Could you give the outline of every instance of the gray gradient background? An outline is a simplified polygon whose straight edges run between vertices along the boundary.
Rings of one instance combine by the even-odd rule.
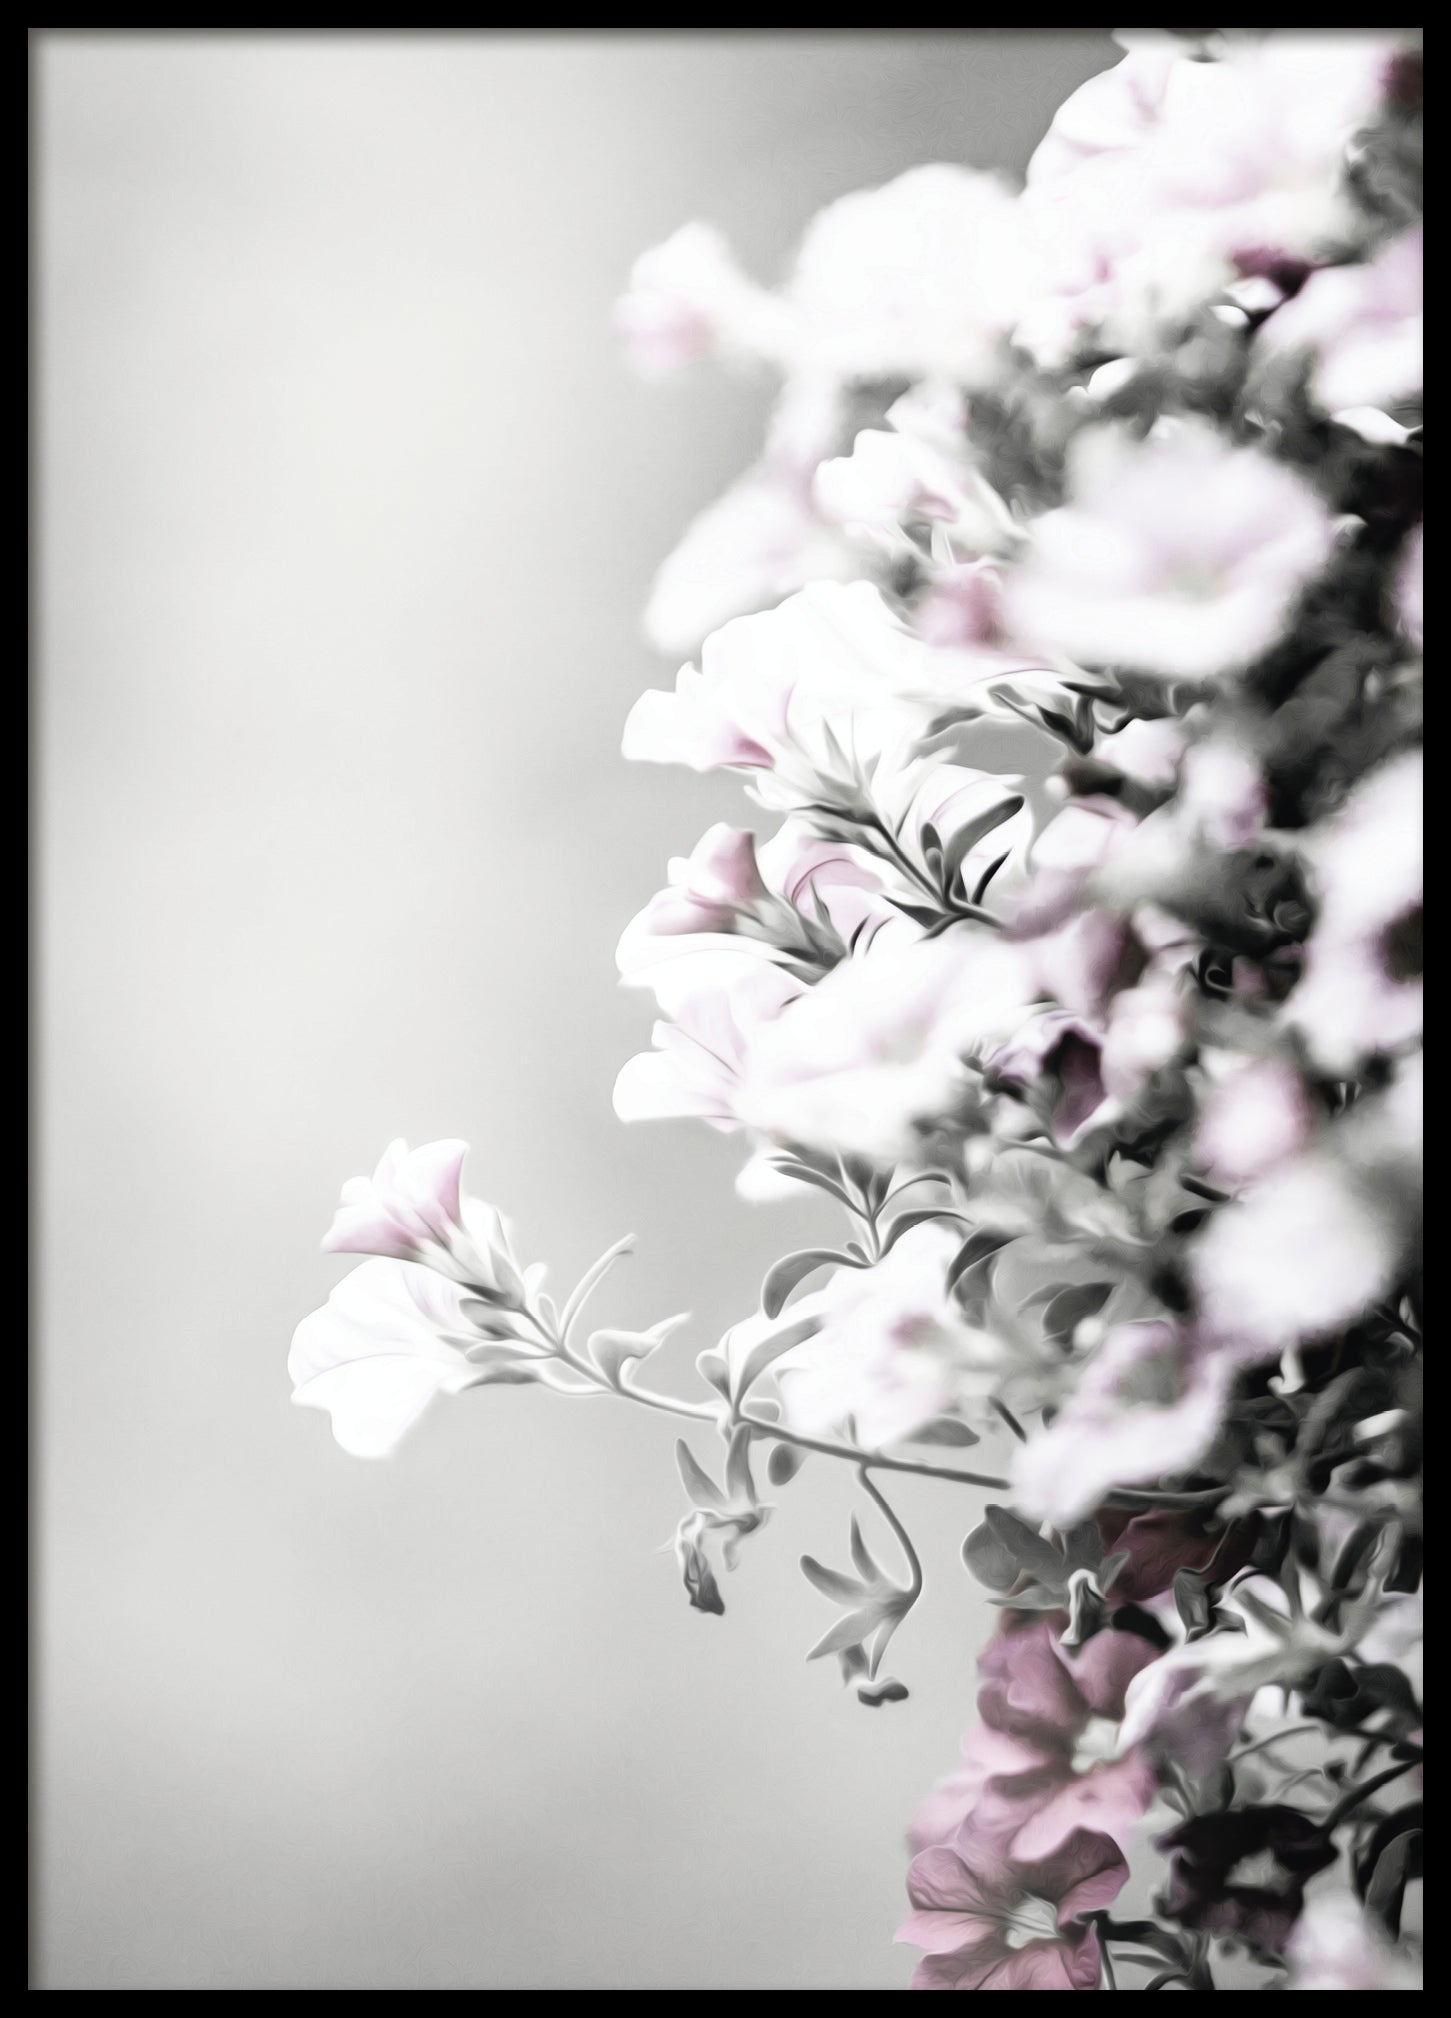
[[[618,731],[637,691],[672,674],[638,639],[648,577],[688,520],[754,454],[767,392],[705,373],[659,389],[635,384],[618,358],[608,313],[634,255],[691,217],[710,218],[769,276],[822,202],[935,157],[1019,171],[1058,101],[1116,54],[1103,34],[350,37],[48,34],[36,43],[42,583],[39,700],[42,1205],[38,1372],[38,1984],[44,1987],[902,1987],[913,1958],[893,1947],[911,1806],[953,1760],[989,1618],[954,1559],[976,1501],[925,1481],[899,1490],[937,1586],[892,1651],[913,1699],[868,1713],[803,1652],[831,1616],[794,1567],[802,1548],[840,1559],[852,1481],[810,1465],[726,1584],[726,1618],[691,1614],[664,1544],[681,1507],[664,1419],[511,1389],[442,1404],[389,1464],[347,1460],[320,1416],[288,1406],[289,1334],[341,1271],[315,1250],[343,1177],[370,1168],[389,1137],[468,1136],[474,1189],[500,1204],[560,1286],[623,1230],[643,1238],[597,1307],[618,1324],[695,1311],[661,1378],[693,1379],[692,1355],[750,1308],[773,1253],[829,1221],[734,1200],[737,1144],[682,1125],[623,1128],[609,1107],[613,1072],[647,1038],[648,1002],[614,985],[617,932],[707,823],[741,808],[734,785],[623,765]]]

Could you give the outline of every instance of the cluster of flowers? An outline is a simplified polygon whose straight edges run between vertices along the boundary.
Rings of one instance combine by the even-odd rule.
[[[754,1462],[779,1489],[814,1451],[851,1462],[906,1571],[889,1573],[853,1522],[850,1573],[802,1561],[841,1615],[815,1647],[871,1705],[907,1694],[880,1662],[923,1587],[918,1557],[879,1480],[903,1471],[999,1492],[964,1541],[965,1566],[1002,1607],[962,1765],[918,1812],[909,1882],[920,1988],[1042,1989],[1211,1986],[1226,1956],[1260,1988],[1415,1988],[1417,1940],[1402,1914],[1420,1868],[1421,440],[1420,55],[1397,36],[1233,33],[1195,39],[1143,35],[1062,107],[1016,195],[991,176],[933,165],[834,204],[813,222],[780,291],[750,281],[716,232],[693,224],[640,261],[618,315],[633,359],[657,372],[710,356],[774,369],[784,379],[760,462],[696,522],[660,573],[646,617],[652,641],[693,661],[628,716],[626,756],[741,774],[775,831],[713,826],[622,936],[620,970],[659,1004],[652,1049],[624,1065],[614,1099],[624,1120],[695,1116],[746,1141],[741,1193],[761,1202],[809,1185],[840,1201],[851,1237],[781,1259],[752,1314],[698,1360],[710,1398],[687,1402],[642,1386],[638,1369],[680,1320],[576,1339],[577,1314],[617,1249],[556,1309],[493,1211],[460,1196],[461,1142],[391,1148],[373,1178],[348,1185],[327,1247],[372,1255],[297,1332],[296,1399],[328,1409],[345,1448],[385,1452],[435,1393],[519,1380],[621,1395],[717,1428],[726,1448],[720,1480],[682,1442],[678,1561],[693,1605],[723,1610],[717,1573],[768,1514]],[[1152,1917],[1117,1921],[1109,1911],[1145,1845],[1160,1856]],[[1026,777],[972,763],[1017,738]],[[964,1448],[1000,1449],[1005,1477],[963,1469]]]

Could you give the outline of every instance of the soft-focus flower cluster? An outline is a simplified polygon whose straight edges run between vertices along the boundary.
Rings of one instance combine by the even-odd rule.
[[[779,289],[752,280],[712,226],[691,222],[637,263],[617,318],[631,359],[648,374],[715,359],[780,381],[760,459],[690,527],[651,591],[646,634],[683,664],[629,711],[625,757],[738,777],[746,823],[711,826],[622,932],[619,972],[656,1004],[654,1034],[614,1087],[623,1121],[703,1120],[743,1142],[742,1198],[826,1197],[846,1231],[780,1258],[751,1313],[699,1354],[702,1400],[644,1387],[641,1368],[680,1320],[575,1336],[612,1249],[557,1310],[495,1213],[460,1192],[461,1142],[390,1148],[374,1176],[348,1184],[326,1247],[371,1256],[296,1333],[293,1383],[355,1453],[388,1451],[434,1395],[523,1380],[638,1399],[719,1438],[719,1463],[682,1444],[677,1566],[696,1610],[724,1610],[719,1581],[811,1453],[857,1469],[874,1538],[852,1521],[849,1571],[804,1557],[807,1581],[841,1613],[814,1646],[871,1707],[907,1694],[879,1665],[925,1585],[911,1537],[881,1488],[898,1471],[1000,1496],[974,1515],[963,1564],[1000,1609],[960,1765],[916,1815],[905,1938],[924,1952],[914,1983],[932,1989],[1210,1988],[1226,1954],[1262,1988],[1415,1988],[1414,1887],[1420,1876],[1422,749],[1420,53],[1403,34],[1371,31],[1128,33],[1124,58],[1069,98],[1033,157],[1022,192],[966,166],[928,165],[827,207]],[[1158,1861],[1151,1918],[1113,1917],[1128,1875]]]

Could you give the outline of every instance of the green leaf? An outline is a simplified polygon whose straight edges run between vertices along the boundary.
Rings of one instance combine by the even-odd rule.
[[[675,1445],[676,1462],[686,1493],[696,1506],[713,1511],[724,1511],[728,1503],[720,1489],[702,1468],[684,1441],[680,1438]]]
[[[1069,1286],[1055,1294],[1044,1308],[1042,1320],[1045,1334],[1049,1339],[1062,1340],[1070,1338],[1077,1325],[1102,1309],[1112,1292],[1113,1285],[1108,1283]]]
[[[642,1332],[607,1329],[594,1332],[587,1341],[588,1355],[614,1388],[622,1390],[627,1366],[645,1360],[675,1331],[688,1321],[689,1313],[681,1313],[661,1321]]]
[[[859,1266],[851,1257],[834,1249],[818,1248],[795,1251],[785,1256],[774,1264],[765,1277],[761,1293],[761,1309],[769,1319],[777,1317],[789,1297],[804,1279],[817,1269],[829,1264]]]
[[[1009,1591],[1018,1578],[1018,1567],[1014,1553],[1002,1543],[989,1524],[984,1521],[967,1535],[962,1545],[962,1558],[969,1572],[976,1580],[987,1588],[1001,1593]]]
[[[767,1459],[767,1477],[771,1484],[780,1487],[790,1482],[801,1468],[808,1454],[797,1446],[784,1443],[777,1443],[772,1446]]]
[[[953,1418],[939,1417],[915,1430],[910,1437],[902,1440],[917,1444],[958,1448],[969,1448],[981,1441],[980,1435],[965,1424]]]
[[[719,1351],[712,1348],[702,1352],[696,1359],[697,1372],[724,1398],[729,1399],[729,1370],[725,1358]]]
[[[757,1379],[777,1360],[794,1347],[813,1335],[819,1327],[819,1319],[812,1317],[790,1323],[758,1342],[747,1355],[737,1375],[732,1399],[738,1401],[743,1398]]]
[[[912,1228],[935,1221],[956,1220],[963,1224],[969,1224],[960,1213],[946,1208],[919,1208],[902,1213],[892,1221],[882,1246],[882,1255],[887,1254],[901,1237]]]
[[[728,1452],[726,1470],[726,1491],[730,1501],[737,1504],[744,1502],[752,1505],[756,1504],[756,1492],[749,1465],[749,1455],[752,1433],[748,1426],[741,1424],[733,1431]]]
[[[1062,1588],[1066,1566],[1063,1556],[1022,1519],[1004,1507],[988,1504],[984,1509],[984,1519],[1002,1546],[1011,1553],[1020,1571],[1026,1573],[1052,1587]]]
[[[862,1535],[858,1519],[854,1514],[850,1522],[850,1551],[854,1564],[860,1575],[870,1582],[885,1582],[884,1573],[871,1555]]]
[[[854,1603],[866,1595],[866,1586],[855,1579],[827,1568],[810,1555],[800,1557],[800,1566],[804,1575],[821,1594],[837,1602]]]
[[[963,862],[980,841],[1020,810],[1025,802],[1022,796],[1015,793],[956,829],[946,847],[944,857],[944,868],[948,888],[959,875]]]
[[[619,1259],[633,1248],[635,1236],[629,1235],[616,1242],[588,1268],[565,1303],[561,1318],[561,1336],[567,1336],[572,1321],[593,1290]]]

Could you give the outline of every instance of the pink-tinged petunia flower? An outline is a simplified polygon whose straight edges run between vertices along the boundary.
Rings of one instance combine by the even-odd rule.
[[[1020,950],[987,931],[964,925],[935,938],[868,948],[865,954],[843,962],[774,1022],[752,1047],[737,1109],[750,1126],[779,1141],[862,1155],[886,1163],[911,1154],[922,1124],[972,1094],[973,1077],[966,1063],[1023,1019],[1029,982]]]
[[[1043,1762],[1042,1748],[979,1722],[964,1735],[961,1747],[964,1763],[947,1776],[918,1806],[907,1831],[907,1842],[914,1852],[951,1842],[970,1815],[981,1807],[990,1784],[996,1779],[1034,1770]]]
[[[1107,1629],[1073,1652],[1063,1646],[1063,1615],[1033,1616],[1010,1613],[978,1662],[984,1679],[977,1702],[986,1728],[1015,1744],[1023,1755],[1016,1763],[997,1757],[971,1807],[972,1824],[1006,1843],[1016,1858],[1048,1855],[1080,1828],[1104,1833],[1126,1849],[1153,1798],[1157,1781],[1151,1762],[1135,1754],[1115,1756],[1114,1740],[1130,1682],[1156,1659],[1158,1649],[1137,1634]]]
[[[1186,751],[1181,766],[1180,812],[1185,823],[1216,849],[1227,852],[1253,847],[1262,835],[1268,812],[1268,791],[1262,768],[1247,748],[1224,736],[1197,743]]]
[[[1417,525],[1408,538],[1394,579],[1394,598],[1396,619],[1402,631],[1418,651],[1423,647],[1424,546],[1423,526]]]
[[[652,984],[669,1020],[657,1021],[652,1033],[655,1049],[629,1059],[617,1077],[614,1090],[614,1111],[624,1121],[694,1117],[726,1132],[739,1128],[742,1080],[752,1048],[783,1009],[802,994],[803,984],[772,962],[728,953],[684,963],[664,963],[652,973]]]
[[[1127,1865],[1110,1838],[1080,1830],[1049,1857],[1025,1861],[1009,1857],[968,1823],[953,1845],[929,1848],[915,1857],[908,1875],[909,1896],[914,1909],[895,1937],[923,1949],[926,1957],[913,1977],[914,1989],[1089,1990],[1099,1987],[1101,1958],[1096,1934],[1078,1916],[1110,1905],[1127,1879]]]
[[[1423,245],[1420,227],[1400,235],[1367,264],[1330,267],[1312,274],[1298,293],[1265,322],[1256,336],[1256,347],[1266,355],[1304,349],[1312,358],[1311,390],[1321,406],[1334,415],[1343,409],[1383,408],[1418,395],[1423,383]]]
[[[1192,1032],[1192,1015],[1185,996],[1170,973],[1151,969],[1138,985],[1115,994],[1109,1008],[1100,1055],[1100,1067],[1105,1093],[1114,1100],[1128,1101],[1145,1088],[1156,1075],[1180,1055]]]
[[[951,459],[937,443],[911,433],[865,430],[857,434],[850,455],[824,461],[816,471],[813,488],[816,506],[825,519],[891,553],[914,550],[904,528],[924,523],[941,527],[953,541],[974,555],[996,554],[1015,544],[1020,532],[1005,503],[965,458]]]
[[[644,376],[663,376],[724,350],[758,354],[780,350],[782,314],[770,295],[744,275],[721,232],[697,222],[686,225],[635,261],[627,291],[616,305],[615,320],[631,362]]]
[[[1217,1210],[1196,1242],[1190,1264],[1204,1328],[1217,1352],[1251,1364],[1337,1330],[1358,1316],[1392,1281],[1406,1238],[1385,1198],[1338,1157],[1332,1141],[1282,1164],[1235,1202]]]
[[[1310,838],[1307,848],[1320,909],[1306,949],[1303,974],[1286,1007],[1286,1018],[1304,1037],[1315,1060],[1330,1072],[1354,1073],[1366,1057],[1401,1048],[1419,1036],[1422,1027],[1423,759],[1418,749],[1393,758],[1364,778],[1334,820]]]
[[[337,1442],[351,1454],[368,1458],[387,1455],[436,1394],[455,1394],[490,1377],[465,1355],[484,1338],[467,1320],[462,1289],[427,1268],[400,1260],[367,1261],[336,1285],[326,1305],[303,1320],[294,1334],[288,1365],[296,1404],[324,1409],[330,1416]]]
[[[1022,314],[1033,281],[1032,249],[1017,219],[1015,199],[997,179],[946,163],[914,168],[888,184],[842,197],[819,213],[804,236],[784,298],[798,319],[798,365],[844,380],[947,380],[966,388],[988,380],[996,368],[1000,341]]]
[[[941,649],[971,652],[1002,649],[1005,642],[1002,617],[1003,573],[999,563],[991,559],[976,559],[937,569],[912,615],[912,627],[923,641]]]
[[[1041,284],[1014,337],[1049,369],[1067,361],[1083,334],[1097,331],[1096,346],[1145,355],[1197,308],[1232,289],[1240,276],[1265,274],[1330,256],[1354,221],[1339,172],[1347,144],[1383,99],[1395,44],[1376,35],[1283,34],[1232,38],[1218,62],[1202,62],[1161,49],[1136,49],[1113,70],[1085,85],[1061,110],[1031,166],[1021,211],[1040,257]]]
[[[1196,1664],[1181,1665],[1174,1655],[1167,1655],[1136,1677],[1127,1690],[1125,1711],[1118,1742],[1126,1755],[1178,1766],[1195,1779],[1204,1779],[1221,1766],[1241,1732],[1252,1701],[1252,1691],[1238,1697],[1219,1697],[1206,1685],[1203,1672]]]
[[[1091,1513],[1116,1485],[1143,1485],[1189,1470],[1207,1448],[1218,1429],[1228,1390],[1228,1371],[1220,1357],[1199,1348],[1169,1324],[1155,1321],[1124,1324],[1110,1330],[1052,1423],[1019,1448],[1014,1461],[1014,1486],[1024,1510],[1065,1527]]]
[[[1291,1970],[1286,1989],[1309,1991],[1421,1991],[1424,1982],[1419,1958],[1403,1946],[1393,1948],[1349,1891],[1317,1892],[1307,1900],[1285,1947]]]
[[[1298,478],[1254,449],[1229,447],[1206,426],[1187,422],[1171,434],[1136,444],[1108,430],[1087,431],[1074,445],[1069,504],[1040,518],[1032,528],[1032,546],[1007,588],[1008,620],[1023,642],[1089,665],[1120,666],[1173,677],[1201,679],[1236,670],[1261,655],[1281,634],[1298,594],[1328,561],[1334,540],[1327,509]]]
[[[694,769],[735,768],[775,774],[782,786],[815,798],[821,771],[875,756],[924,717],[918,696],[937,682],[936,655],[894,619],[876,588],[860,581],[849,585],[821,583],[805,588],[768,612],[734,619],[707,639],[698,666],[683,667],[673,693],[651,689],[637,701],[624,727],[624,755],[635,760],[684,763]]]
[[[328,1252],[366,1254],[420,1263],[504,1301],[517,1301],[523,1282],[502,1217],[491,1207],[460,1195],[461,1168],[469,1146],[460,1140],[442,1140],[411,1150],[401,1138],[389,1145],[371,1178],[354,1178],[344,1184],[341,1202],[321,1246]]]
[[[1201,1106],[1193,1150],[1197,1164],[1210,1176],[1234,1188],[1252,1183],[1306,1147],[1315,1122],[1303,1078],[1287,1059],[1276,1057],[1246,1060],[1236,1057],[1222,1076],[1217,1076]]]
[[[1089,79],[1068,97],[1055,113],[1048,131],[1029,161],[1025,179],[1030,189],[1040,190],[1102,155],[1140,148],[1162,119],[1165,96],[1183,54],[1166,42],[1158,46],[1133,49],[1111,68]]]
[[[1244,272],[1297,255],[1314,258],[1336,237],[1349,215],[1340,172],[1347,144],[1383,103],[1395,41],[1375,31],[1283,31],[1233,37],[1219,63],[1178,65],[1144,159],[1146,178],[1164,212],[1191,233],[1197,225],[1207,240]]]
[[[754,959],[778,962],[799,978],[813,979],[883,929],[913,938],[922,930],[887,898],[888,878],[881,861],[846,841],[827,839],[789,818],[769,841],[757,846],[752,835],[720,824],[707,832],[690,858],[675,858],[669,865],[670,883],[628,925],[617,948],[617,963],[625,983],[651,986],[662,998],[682,999],[696,976],[696,988],[721,986],[722,953],[734,953],[742,964]]]
[[[656,573],[642,618],[645,635],[659,651],[679,655],[695,653],[705,638],[735,617],[764,611],[815,580],[850,580],[864,573],[862,549],[820,518],[811,495],[816,466],[839,445],[843,423],[840,393],[826,381],[799,380],[787,383],[772,414],[760,459],[696,518]]]
[[[969,1325],[946,1287],[947,1270],[961,1247],[960,1228],[936,1221],[913,1226],[869,1269],[836,1269],[813,1305],[820,1327],[782,1359],[777,1369],[788,1420],[806,1434],[836,1431],[852,1417],[859,1445],[871,1450],[900,1440],[961,1403],[982,1396],[996,1384],[1010,1356],[1004,1343]]]
[[[1109,1102],[1102,1072],[1103,1030],[1081,1017],[1049,1009],[1026,1018],[1007,1044],[992,1052],[985,1063],[992,1083],[1023,1099],[1044,1122],[1058,1147],[1073,1148],[1088,1131],[1118,1112]]]

